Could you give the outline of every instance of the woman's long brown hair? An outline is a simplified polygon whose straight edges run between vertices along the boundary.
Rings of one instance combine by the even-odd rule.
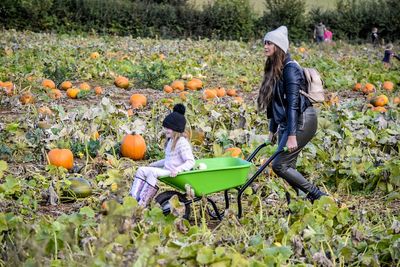
[[[265,111],[271,101],[273,96],[273,92],[275,85],[281,77],[283,70],[283,64],[286,55],[283,50],[276,46],[275,47],[275,52],[272,56],[267,58],[265,64],[263,81],[260,87],[257,102],[259,112],[260,111]]]

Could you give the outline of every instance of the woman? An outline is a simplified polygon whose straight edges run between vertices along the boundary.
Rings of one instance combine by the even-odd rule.
[[[305,96],[300,93],[300,89],[306,90],[305,78],[302,69],[296,62],[292,61],[288,52],[289,45],[287,29],[284,25],[275,30],[267,33],[264,38],[264,47],[266,58],[263,81],[260,88],[257,102],[260,111],[267,111],[267,116],[270,120],[269,129],[269,141],[274,142],[277,132],[279,140],[279,149],[287,145],[288,151],[280,154],[272,163],[272,168],[277,175],[283,178],[295,189],[298,194],[299,189],[306,193],[309,199],[313,201],[326,194],[322,192],[314,185],[304,178],[305,177],[296,170],[296,164],[297,158],[301,150],[312,138],[315,134],[317,129],[317,115],[310,101]]]

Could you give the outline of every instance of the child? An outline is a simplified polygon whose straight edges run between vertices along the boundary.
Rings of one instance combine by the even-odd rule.
[[[147,167],[140,167],[137,171],[130,191],[130,195],[135,198],[141,206],[146,207],[157,192],[158,191],[157,182],[157,178],[161,176],[168,176],[175,177],[178,173],[192,169],[195,165],[195,161],[189,141],[185,138],[184,133],[186,122],[185,115],[185,106],[182,104],[178,104],[173,107],[173,112],[166,116],[163,122],[164,129],[167,140],[165,147],[165,159],[160,160],[152,163]]]
[[[391,44],[387,44],[385,48],[384,54],[384,58],[382,59],[383,63],[386,68],[389,68],[391,65],[390,61],[392,57],[394,57],[399,60],[400,60],[400,57],[393,52],[393,45]]]
[[[331,30],[330,32],[330,28],[326,27],[326,29],[324,33],[324,42],[329,43],[333,42],[332,41],[333,34]]]
[[[379,42],[378,37],[378,29],[375,27],[373,27],[371,33],[371,41],[374,47],[377,47]]]

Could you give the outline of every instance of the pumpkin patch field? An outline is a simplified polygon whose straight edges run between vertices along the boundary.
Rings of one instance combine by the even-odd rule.
[[[311,203],[302,195],[298,196],[286,183],[269,169],[260,175],[242,197],[243,217],[237,218],[236,191],[232,190],[231,205],[225,212],[221,221],[213,219],[206,197],[192,205],[189,219],[184,218],[185,209],[176,196],[170,199],[170,214],[165,215],[154,200],[146,210],[128,195],[136,170],[164,157],[165,137],[162,130],[162,121],[176,103],[184,103],[186,107],[187,132],[196,159],[225,156],[246,157],[267,139],[269,122],[265,114],[257,112],[256,101],[265,61],[261,40],[246,43],[237,41],[136,39],[116,36],[39,34],[29,32],[1,31],[0,49],[0,266],[286,266],[399,266],[400,258],[400,99],[400,65],[396,60],[390,68],[385,68],[381,61],[383,50],[369,45],[351,45],[340,42],[327,46],[308,44],[290,44],[291,56],[303,66],[317,68],[325,82],[326,102],[316,105],[319,120],[317,134],[301,153],[297,168],[330,196]],[[251,174],[274,152],[275,146],[268,146],[252,161]],[[224,193],[210,195],[220,209],[224,208]],[[172,189],[160,182],[160,192]],[[286,193],[292,196],[289,205],[286,200]]]

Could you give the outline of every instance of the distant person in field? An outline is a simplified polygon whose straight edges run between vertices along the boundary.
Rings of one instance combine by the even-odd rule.
[[[288,32],[286,26],[282,26],[267,33],[264,38],[264,50],[266,57],[263,79],[259,91],[257,101],[258,111],[266,113],[269,120],[269,141],[274,142],[277,138],[279,142],[279,148],[287,147],[289,151],[284,151],[276,157],[272,163],[272,169],[278,176],[284,178],[299,194],[299,190],[303,191],[311,201],[315,200],[326,194],[318,189],[315,185],[309,182],[301,173],[296,170],[296,165],[297,159],[301,151],[313,137],[317,130],[317,114],[310,101],[307,97],[300,93],[300,90],[306,90],[306,81],[303,70],[299,64],[292,60],[288,51],[289,47]]]
[[[377,47],[379,45],[378,30],[376,27],[373,27],[371,33],[371,41],[374,47]]]
[[[393,45],[390,43],[386,45],[384,52],[384,56],[382,60],[385,67],[388,68],[391,66],[391,58],[395,57],[396,59],[400,60],[400,56],[394,53],[393,49]]]
[[[330,28],[326,27],[326,29],[324,33],[324,42],[329,43],[333,42],[332,41],[333,35],[332,31],[330,31]]]
[[[324,35],[326,28],[322,21],[315,26],[314,31],[314,38],[318,44],[324,41]]]

